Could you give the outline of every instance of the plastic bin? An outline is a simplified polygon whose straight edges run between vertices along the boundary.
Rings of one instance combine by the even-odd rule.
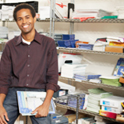
[[[63,34],[63,38],[61,39],[66,40],[74,40],[75,38],[75,34]]]
[[[79,49],[88,50],[93,50],[93,46],[95,45],[91,44],[79,44],[81,43],[77,44],[80,45],[78,47]]]
[[[61,47],[66,47],[64,41],[58,41],[58,46]]]
[[[70,40],[64,40],[65,47],[71,47],[71,43]]]
[[[72,48],[76,48],[76,42],[79,41],[78,39],[76,40],[70,40],[71,46]]]
[[[63,41],[58,41],[58,46],[61,47],[66,47],[75,48],[76,46],[75,47],[75,42],[79,40],[61,40]]]

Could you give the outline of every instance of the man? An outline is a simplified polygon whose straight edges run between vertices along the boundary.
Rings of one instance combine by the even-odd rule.
[[[12,39],[12,40],[8,41],[3,52],[0,64],[0,124],[14,124],[15,121],[19,114],[18,107],[16,92],[19,91],[46,91],[47,94],[43,104],[41,105],[32,112],[32,114],[37,113],[35,116],[31,116],[32,123],[35,124],[50,124],[50,120],[48,115],[50,102],[54,92],[58,91],[59,90],[59,86],[57,84],[58,77],[57,60],[57,54],[55,45],[54,40],[45,36],[41,35],[36,31],[34,27],[34,23],[36,22],[36,14],[32,6],[31,6],[27,4],[21,4],[15,7],[13,15],[16,22],[21,31],[21,35]]]

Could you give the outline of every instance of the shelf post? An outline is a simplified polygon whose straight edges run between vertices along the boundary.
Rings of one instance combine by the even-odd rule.
[[[74,30],[74,22],[70,22],[70,30],[69,34],[73,34]]]
[[[54,38],[54,29],[55,15],[55,5],[56,1],[55,3],[56,0],[51,0],[50,5],[50,32],[49,36],[52,38]]]
[[[79,107],[79,97],[81,96],[77,95],[77,101],[76,114],[76,124],[78,124],[78,119]]]
[[[5,21],[3,21],[2,25],[5,26]],[[6,3],[6,0],[3,0],[3,3]]]

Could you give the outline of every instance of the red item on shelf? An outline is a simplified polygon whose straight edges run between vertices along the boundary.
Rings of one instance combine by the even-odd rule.
[[[90,18],[96,18],[94,17],[74,17],[74,19],[80,19],[81,23],[82,22]]]
[[[111,118],[116,119],[117,114],[115,113],[110,112],[106,111],[100,110],[100,113],[98,113],[102,116],[108,117]]]

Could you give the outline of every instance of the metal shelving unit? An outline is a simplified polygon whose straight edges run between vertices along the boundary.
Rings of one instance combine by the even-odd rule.
[[[54,22],[67,22],[71,23],[69,22],[78,23],[124,23],[124,19],[88,19],[84,21],[81,22],[79,19],[54,19]],[[44,20],[37,19],[37,22],[50,22],[50,18],[48,18]],[[14,20],[10,21],[11,20],[4,20],[7,22],[14,22]],[[0,21],[2,21],[1,19]]]
[[[84,21],[80,21],[79,19],[55,19],[55,22],[68,22],[81,23],[124,23],[124,19],[88,19]]]
[[[117,91],[116,90],[121,92],[124,91],[124,87],[118,87],[104,84],[100,83],[96,83],[87,81],[83,81],[79,82],[81,81],[76,81],[75,79],[71,78],[67,78],[59,76],[59,80],[65,80],[65,82],[71,85],[76,86],[77,83],[83,84],[83,86],[85,85],[105,88],[113,90]],[[102,55],[117,56],[124,56],[124,53],[119,53],[109,52],[97,51],[87,50],[83,50],[75,48],[57,48],[57,52],[59,53],[61,52],[70,53],[83,54],[87,53],[85,54],[98,54]],[[78,112],[93,116],[99,116],[106,120],[112,121],[114,122],[118,122],[114,119],[113,119],[99,115],[100,114],[93,112],[84,110],[80,110],[79,108]],[[77,110],[77,108],[74,108],[66,105],[58,104],[59,103],[55,104],[59,107],[72,110],[76,112]],[[76,120],[78,120],[77,117]]]
[[[60,52],[72,53],[81,54],[85,53],[98,54],[107,55],[120,56],[124,56],[124,53],[108,52],[98,51],[88,50],[84,50],[76,48],[64,48],[61,47],[57,48],[57,50],[58,54]]]
[[[110,118],[102,116],[97,113],[89,111],[79,109],[78,111],[81,113],[93,116],[98,116],[102,117],[102,118],[110,121],[117,122],[115,119]],[[57,106],[63,108],[63,109],[67,109],[72,110],[76,112],[76,108],[71,107],[69,106],[56,103]]]
[[[124,91],[124,87],[120,87],[108,85],[100,83],[96,83],[87,81],[82,81],[79,83],[93,85],[93,86],[97,86],[101,87],[108,88],[116,90]],[[73,85],[74,87],[74,82],[79,82],[74,80],[76,79],[71,78],[73,79],[70,78],[67,78],[59,76],[59,80],[65,80],[72,83],[73,81]]]

